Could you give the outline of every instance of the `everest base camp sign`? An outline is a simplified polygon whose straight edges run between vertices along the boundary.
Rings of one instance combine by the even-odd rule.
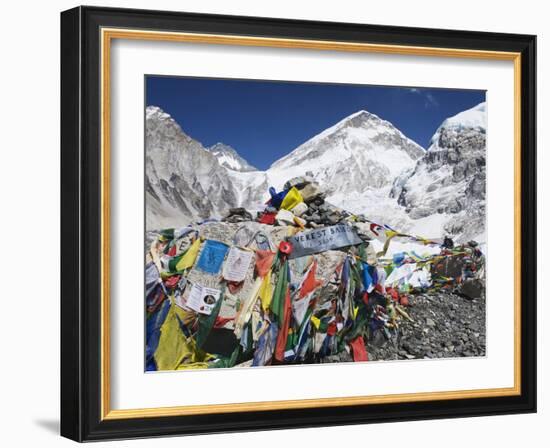
[[[288,239],[293,246],[293,250],[289,258],[297,258],[330,250],[363,243],[352,227],[343,224],[336,225],[299,233]]]

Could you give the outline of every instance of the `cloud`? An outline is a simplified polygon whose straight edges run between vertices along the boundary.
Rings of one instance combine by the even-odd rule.
[[[424,106],[425,108],[434,107],[438,107],[439,103],[432,93],[423,89],[415,88],[407,88],[407,91],[413,94],[421,96],[424,100]]]
[[[435,107],[439,106],[439,102],[437,100],[431,93],[427,92],[426,92],[425,96],[426,104],[427,102],[429,106],[433,106]]]

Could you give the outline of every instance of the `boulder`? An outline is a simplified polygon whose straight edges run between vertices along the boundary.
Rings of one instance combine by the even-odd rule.
[[[277,213],[276,217],[276,221],[278,225],[294,225],[294,214],[290,211],[282,209]]]
[[[249,213],[246,209],[242,207],[236,208],[231,208],[227,216],[222,221],[233,223],[248,221],[252,221],[253,217],[251,213]]]
[[[320,198],[324,198],[324,195],[320,188],[318,184],[312,182],[304,186],[300,191],[304,203],[308,204]]]
[[[305,187],[307,185],[313,182],[312,178],[308,176],[297,176],[287,181],[284,185],[284,189],[287,190],[291,189],[292,187],[296,187],[297,189],[301,189]]]
[[[478,279],[474,278],[468,278],[463,281],[458,290],[460,294],[469,299],[476,299],[481,297],[484,288],[483,286],[483,282]]]
[[[308,206],[303,202],[301,202],[295,206],[292,210],[292,213],[296,216],[300,217],[301,216],[308,210]]]

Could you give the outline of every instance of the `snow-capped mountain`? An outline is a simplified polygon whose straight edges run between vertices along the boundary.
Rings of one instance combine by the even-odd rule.
[[[393,179],[405,169],[413,167],[417,159],[424,155],[424,149],[404,135],[390,123],[369,112],[362,110],[347,117],[304,143],[286,156],[273,163],[267,173],[270,180],[276,187],[281,187],[285,180],[309,171],[313,176],[327,191],[329,196],[338,193],[362,193],[370,189],[378,189],[391,185]]]
[[[214,145],[206,149],[210,152],[217,158],[219,163],[223,166],[234,171],[245,172],[254,171],[258,171],[258,169],[251,165],[243,158],[239,155],[235,149],[228,145],[219,142]]]
[[[391,194],[404,209],[412,220],[419,220],[436,215],[440,216],[442,231],[464,240],[473,238],[483,239],[485,228],[486,132],[486,103],[481,103],[473,108],[446,119],[437,130],[431,140],[431,144],[425,156],[419,160],[414,168],[405,172],[395,180]]]
[[[194,221],[223,215],[230,207],[235,207],[245,203],[257,203],[268,186],[260,177],[227,169],[220,164],[216,156],[204,148],[202,144],[185,134],[172,117],[157,107],[151,106],[146,108],[146,134],[145,138],[146,164],[145,186],[146,190],[146,229],[156,229],[164,227],[181,226]]]
[[[425,150],[406,136],[389,122],[369,112],[362,110],[349,116],[312,138],[272,165],[267,172],[271,184],[281,187],[285,180],[298,175],[302,175],[309,171],[327,193],[327,200],[333,204],[354,213],[362,213],[374,221],[388,222],[397,227],[409,226],[408,219],[401,206],[389,197],[394,179],[404,171],[414,167],[417,160],[425,155]]]
[[[436,238],[449,233],[459,240],[474,238],[484,241],[485,217],[485,139],[486,119],[485,102],[442,122],[434,135],[427,151],[406,136],[389,122],[367,111],[360,111],[349,116],[310,139],[276,162],[266,171],[255,170],[232,147],[219,143],[208,149],[183,132],[176,122],[159,108],[148,107],[146,113],[146,153],[147,229],[184,225],[190,222],[222,215],[231,207],[241,206],[252,209],[267,199],[269,185],[280,190],[291,177],[309,174],[327,194],[327,201],[354,213],[359,213],[374,221],[390,225],[394,228]]]

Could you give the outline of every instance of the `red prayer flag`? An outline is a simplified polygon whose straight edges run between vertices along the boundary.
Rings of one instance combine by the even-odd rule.
[[[179,275],[175,275],[168,278],[164,281],[165,286],[170,289],[175,288],[181,278],[181,276]]]
[[[333,322],[329,324],[327,330],[327,335],[329,336],[333,336],[337,331],[337,324],[334,322]]]
[[[284,317],[282,327],[283,328],[279,328],[275,351],[275,359],[281,362],[284,360],[284,356],[286,344],[288,336],[290,323],[291,313],[291,307],[290,290],[287,286],[287,288],[284,305],[284,311],[283,309]]]
[[[386,292],[389,293],[392,299],[392,300],[397,301],[399,300],[399,295],[397,291],[393,288],[386,288]]]
[[[235,319],[235,317],[222,317],[218,315],[214,323],[213,328],[220,328],[224,327],[227,323]]]
[[[362,336],[359,336],[349,343],[352,349],[354,362],[368,361],[368,354],[367,354],[363,338]]]
[[[317,266],[317,261],[315,260],[312,266],[306,275],[306,277],[303,282],[299,295],[300,298],[303,298],[309,294],[322,284],[322,281],[315,279],[316,270]]]
[[[259,277],[263,278],[269,271],[272,265],[274,258],[276,254],[269,250],[256,250],[256,272]]]
[[[370,225],[370,230],[377,236],[379,236],[379,233],[378,233],[381,228],[378,224],[372,223]]]
[[[275,223],[276,215],[276,213],[263,213],[259,220],[259,223],[265,224],[272,225]]]

